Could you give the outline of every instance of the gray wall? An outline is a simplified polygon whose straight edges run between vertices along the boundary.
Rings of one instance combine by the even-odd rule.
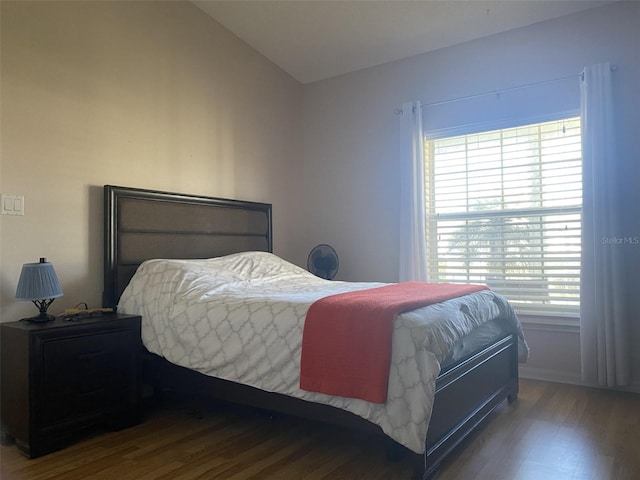
[[[608,61],[619,68],[614,74],[615,104],[621,177],[627,180],[619,185],[620,201],[629,219],[628,235],[640,236],[640,194],[636,186],[639,180],[640,120],[640,2],[617,2],[579,13],[308,85],[304,88],[304,162],[302,183],[305,194],[300,217],[300,239],[293,256],[301,263],[314,243],[331,243],[340,254],[341,268],[339,278],[347,280],[397,281],[398,267],[399,185],[397,162],[399,118],[392,112],[407,100],[418,100],[429,103],[576,75],[587,65]],[[579,382],[579,339],[576,327],[531,325],[529,337],[532,344],[532,357],[525,369],[532,376]],[[640,268],[640,246],[628,246],[624,253],[628,259],[629,303],[634,312],[640,312],[636,292],[640,291],[637,273]],[[633,360],[635,385],[640,385],[640,350],[636,348]],[[640,321],[633,325],[633,337],[640,342]],[[533,106],[546,99],[532,95],[529,100]]]

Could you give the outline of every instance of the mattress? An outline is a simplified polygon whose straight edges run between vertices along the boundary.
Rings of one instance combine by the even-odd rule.
[[[299,388],[299,376],[302,333],[306,311],[315,300],[329,295],[375,287],[384,284],[364,282],[341,282],[324,280],[272,254],[264,252],[244,252],[223,257],[203,260],[149,260],[140,265],[121,297],[118,308],[121,313],[142,315],[142,341],[147,349],[173,363],[205,374],[310,401],[334,406],[358,415],[380,426],[387,435],[416,453],[423,453],[433,402],[436,379],[443,365],[466,353],[478,327],[494,336],[512,332],[518,335],[521,361],[529,352],[517,317],[505,298],[486,290],[401,314],[395,319],[392,337],[392,356],[386,404],[376,404],[361,400],[305,391]]]

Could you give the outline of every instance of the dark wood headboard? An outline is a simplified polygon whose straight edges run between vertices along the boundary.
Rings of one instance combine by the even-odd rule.
[[[104,280],[103,303],[104,307],[116,307],[120,296],[139,265],[146,260],[156,258],[188,259],[209,258],[245,251],[272,251],[272,204],[260,203],[105,185],[104,191]]]

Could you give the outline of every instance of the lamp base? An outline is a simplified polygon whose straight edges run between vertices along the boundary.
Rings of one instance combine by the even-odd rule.
[[[24,321],[32,323],[43,323],[55,320],[56,317],[51,315],[46,314],[44,315],[38,315],[33,317],[20,319],[22,320],[20,321]]]

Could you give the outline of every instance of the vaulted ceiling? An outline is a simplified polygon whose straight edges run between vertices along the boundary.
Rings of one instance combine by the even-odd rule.
[[[599,6],[614,0],[458,0],[285,0],[233,0],[229,1],[207,0],[191,0],[200,8],[221,24],[301,82],[308,83],[415,55]]]

